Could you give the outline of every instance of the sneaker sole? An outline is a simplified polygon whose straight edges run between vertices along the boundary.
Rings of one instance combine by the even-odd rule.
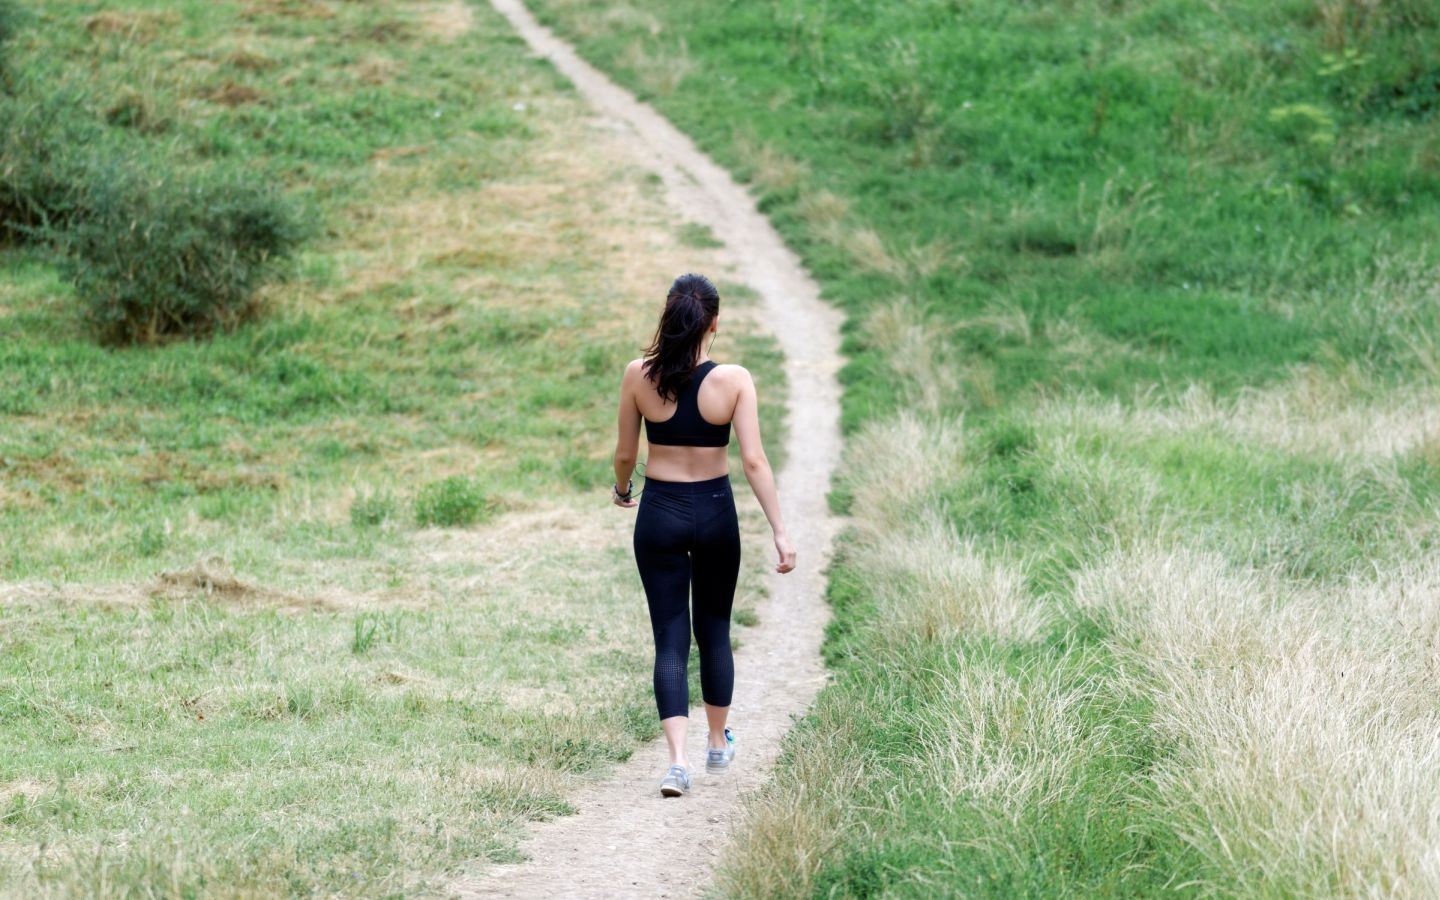
[[[722,764],[714,765],[707,762],[706,767],[707,772],[711,772],[714,773],[727,771],[729,766],[728,762]]]
[[[680,788],[668,786],[665,786],[660,789],[662,796],[670,797],[674,797],[683,795],[684,791]]]

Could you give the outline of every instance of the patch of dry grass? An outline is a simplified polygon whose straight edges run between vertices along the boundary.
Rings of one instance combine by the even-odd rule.
[[[1434,445],[1440,438],[1440,391],[1425,382],[1385,389],[1357,370],[1337,375],[1302,366],[1284,381],[1262,388],[1247,388],[1222,399],[1203,386],[1191,386],[1173,402],[1141,397],[1133,403],[1079,403],[1068,399],[1051,405],[1046,414],[1129,433],[1160,435],[1211,434],[1281,450],[1291,454],[1361,462],[1385,460]]]
[[[177,25],[180,20],[178,14],[170,11],[152,10],[105,10],[88,17],[84,22],[85,30],[97,39],[114,38],[137,43],[144,43],[151,40],[163,29]]]
[[[846,480],[853,500],[854,523],[848,549],[854,564],[869,573],[881,631],[897,644],[912,640],[947,642],[978,634],[1013,640],[1033,639],[1048,620],[1048,614],[1027,591],[1022,571],[987,557],[957,533],[952,522],[936,509],[937,492],[963,463],[965,452],[961,421],[927,419],[909,412],[871,425],[854,436],[846,452],[866,461],[859,477]]]
[[[621,54],[621,61],[635,72],[644,90],[662,97],[673,95],[684,80],[696,72],[696,65],[691,58],[686,40],[682,36],[677,43],[657,46],[655,34],[645,38],[638,38],[628,43]]]
[[[816,875],[835,846],[843,839],[843,816],[835,798],[847,796],[850,789],[864,777],[864,762],[860,755],[849,751],[856,742],[853,718],[830,716],[810,720],[814,727],[804,729],[804,740],[791,740],[777,781],[772,779],[750,796],[741,809],[725,854],[736,863],[718,867],[715,890],[731,897],[791,897],[812,895]]]
[[[1152,775],[1163,814],[1207,861],[1217,880],[1211,888],[1251,895],[1298,889],[1308,894],[1427,897],[1440,888],[1440,713],[1435,710],[1437,625],[1434,598],[1440,594],[1440,571],[1431,562],[1331,589],[1299,589],[1262,573],[1240,571],[1217,558],[1190,551],[1157,549],[1108,559],[1079,576],[1076,593],[1078,602],[1108,611],[1138,643],[1125,651],[1133,663],[1137,689],[1148,691],[1157,704],[1154,726],[1175,749]]]
[[[968,374],[973,374],[977,369],[962,362],[950,338],[956,325],[926,310],[921,301],[912,295],[906,294],[874,307],[864,320],[862,333],[869,344],[881,351],[892,372],[906,408],[936,414],[953,402]]]
[[[796,204],[800,213],[812,227],[818,230],[833,226],[844,221],[850,212],[851,204],[848,199],[824,189],[818,189],[803,192]]]
[[[733,148],[740,160],[742,168],[749,173],[749,182],[763,192],[787,194],[801,189],[810,174],[807,162],[781,152],[774,144],[756,139],[743,132],[734,138]],[[833,213],[841,204],[836,200],[830,200],[826,212]]]
[[[421,15],[423,27],[426,33],[444,41],[453,41],[473,27],[474,19],[472,8],[465,0],[447,0],[449,1],[430,4]]]

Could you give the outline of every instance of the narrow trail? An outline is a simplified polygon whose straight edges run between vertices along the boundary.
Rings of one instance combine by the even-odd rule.
[[[548,59],[633,147],[636,158],[658,171],[677,216],[706,224],[723,243],[736,275],[762,295],[761,316],[781,344],[790,394],[786,464],[777,475],[783,514],[798,550],[797,569],[785,575],[767,574],[769,596],[759,611],[760,625],[747,631],[737,657],[731,723],[740,741],[734,770],[723,776],[709,776],[703,767],[705,733],[703,707],[692,707],[689,754],[695,771],[691,792],[682,798],[663,799],[657,789],[667,758],[663,737],[640,750],[605,781],[589,787],[573,799],[579,813],[536,825],[521,847],[529,862],[488,868],[449,887],[458,896],[547,897],[693,897],[708,883],[715,858],[724,846],[742,793],[762,782],[773,767],[781,737],[809,705],[827,676],[818,653],[829,611],[824,601],[824,574],[840,522],[829,511],[825,498],[841,451],[839,420],[840,313],[820,300],[818,288],[742,187],[666,120],[577,56],[573,49],[535,21],[519,0],[490,0],[538,55]],[[774,567],[773,551],[763,560],[749,558],[744,565]]]

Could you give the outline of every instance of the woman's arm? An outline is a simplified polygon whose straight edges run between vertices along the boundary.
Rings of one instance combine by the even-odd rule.
[[[732,420],[739,442],[744,472],[771,526],[779,560],[775,568],[782,573],[794,570],[796,552],[788,536],[781,514],[772,470],[764,451],[760,433],[756,390],[750,373],[744,367],[737,367],[740,371],[741,386]]]
[[[617,443],[614,456],[615,486],[623,492],[630,481],[637,461],[641,417],[635,399],[636,379],[641,376],[642,359],[635,359],[627,365],[622,381],[619,403],[617,430]],[[634,499],[627,501],[614,500],[617,505],[629,507],[639,505]]]

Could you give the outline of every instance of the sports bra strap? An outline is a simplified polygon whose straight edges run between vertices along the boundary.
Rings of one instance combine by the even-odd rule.
[[[700,414],[698,404],[698,393],[702,382],[717,364],[714,360],[708,360],[696,368],[686,388],[677,396],[675,413],[668,419],[660,423],[645,418],[647,439],[653,445],[724,446],[729,445],[730,423],[716,425],[705,420]]]

